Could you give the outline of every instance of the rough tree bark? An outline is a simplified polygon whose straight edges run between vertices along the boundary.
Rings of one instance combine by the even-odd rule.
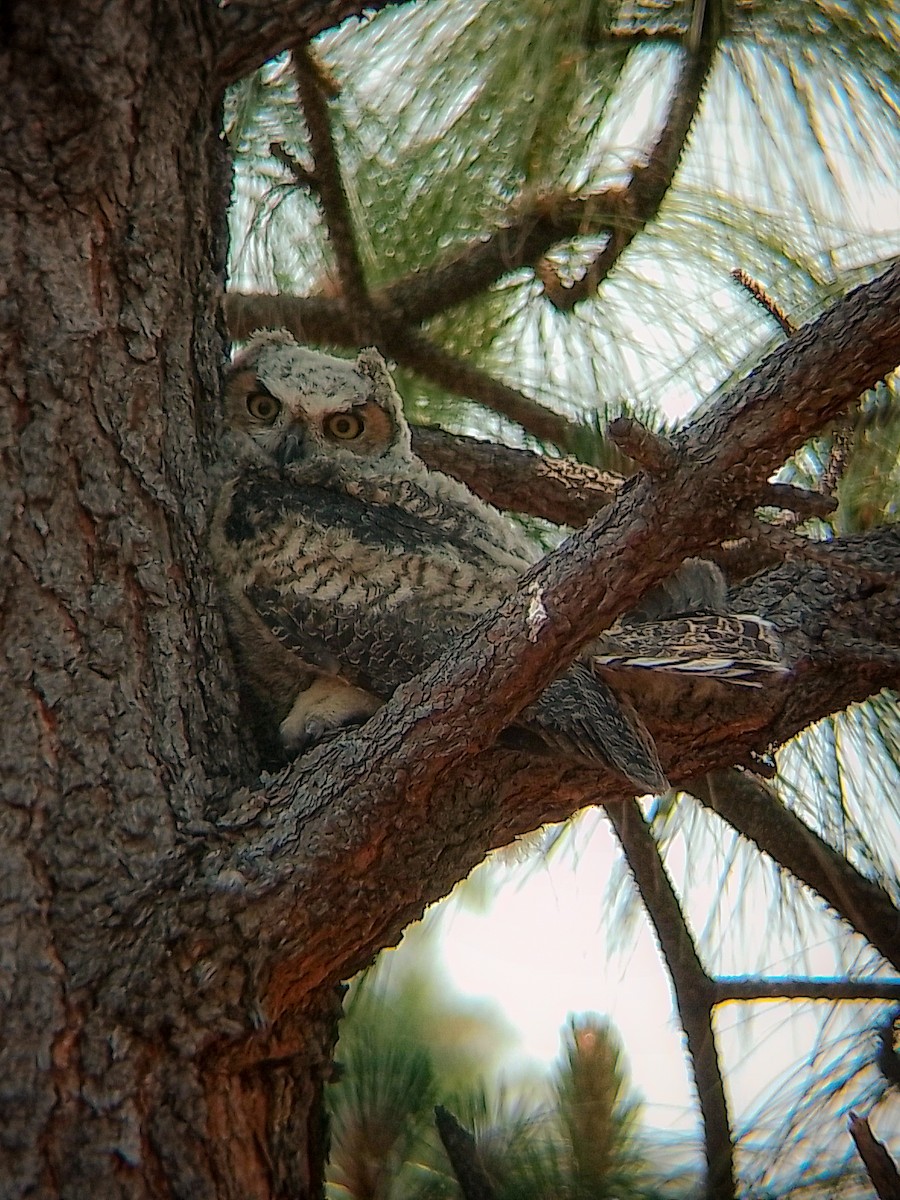
[[[408,689],[365,731],[313,755],[260,790],[235,791],[252,782],[253,751],[242,741],[231,674],[203,547],[207,494],[204,485],[224,343],[220,312],[228,187],[219,110],[223,85],[273,52],[362,7],[334,0],[257,3],[19,0],[0,13],[0,449],[0,712],[2,883],[0,890],[0,1197],[305,1197],[320,1194],[325,1143],[319,1100],[336,1029],[340,983],[485,854],[523,830],[616,792],[611,780],[494,751],[475,754],[584,639],[702,541],[647,522],[645,484],[625,489],[608,526],[589,536],[562,575],[580,577],[524,667],[505,671],[476,746],[463,707],[490,640],[513,649],[529,632],[498,626],[473,653],[469,683],[451,680],[440,704],[421,686]],[[836,571],[806,595],[800,567],[795,631],[805,670],[778,703],[748,701],[723,733],[649,712],[675,778],[727,764],[897,677],[896,665],[823,651],[816,639],[838,602],[859,619],[875,585]],[[848,368],[829,386],[832,409],[891,366],[882,344],[897,336],[897,282],[872,301],[889,307],[889,327],[864,305],[847,340]],[[785,420],[776,444],[749,450],[748,490],[828,406]],[[691,478],[664,482],[657,494],[696,515],[703,464],[695,460]],[[585,567],[622,537],[605,573]],[[572,616],[605,590],[592,621]],[[710,538],[735,522],[734,513],[709,524]],[[466,758],[451,771],[448,745]],[[864,363],[857,347],[883,348]]]
[[[0,731],[2,910],[0,921],[0,1196],[302,1195],[321,1174],[321,1139],[298,1138],[291,1184],[273,1167],[268,1132],[250,1117],[264,1089],[286,1108],[293,1073],[308,1109],[314,1073],[299,1067],[246,1070],[236,1087],[246,1111],[238,1112],[209,1049],[227,1026],[244,1034],[252,1024],[252,1004],[233,1017],[203,1010],[190,972],[191,956],[214,929],[200,930],[193,950],[154,980],[142,976],[139,957],[125,950],[139,936],[147,894],[178,883],[164,867],[211,799],[246,778],[251,758],[238,733],[228,661],[202,550],[207,496],[203,480],[225,346],[221,311],[229,179],[219,109],[227,67],[244,53],[242,22],[255,22],[259,53],[283,46],[289,24],[300,38],[360,6],[319,3],[271,4],[264,23],[256,5],[232,5],[227,13],[199,0],[10,2],[0,12],[0,433],[3,463],[0,481]],[[307,1015],[302,1037],[317,1060],[327,1060],[333,1026],[331,995],[318,1005],[328,1016],[321,1031]]]

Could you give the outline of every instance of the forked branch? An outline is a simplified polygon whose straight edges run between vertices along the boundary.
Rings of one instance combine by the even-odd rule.
[[[580,647],[687,557],[725,539],[775,467],[812,432],[893,367],[900,333],[900,266],[853,293],[773,355],[753,374],[677,439],[680,463],[667,478],[630,480],[613,505],[525,576],[520,591],[462,639],[454,653],[402,688],[360,731],[314,752],[236,803],[227,822],[229,844],[211,848],[207,866],[221,908],[238,907],[262,954],[274,935],[289,977],[289,945],[302,945],[308,963],[312,946],[327,937],[329,977],[345,978],[398,929],[483,857],[486,850],[547,819],[558,819],[591,796],[591,772],[539,764],[496,752],[486,778],[475,760]],[[763,727],[740,723],[751,744],[788,737],[809,720],[812,696],[843,704],[849,699],[815,683],[810,668],[774,694],[751,698]],[[695,771],[735,762],[734,743],[709,745],[702,755],[689,731],[664,745],[674,779],[687,744]],[[319,912],[306,883],[334,871],[345,900]],[[868,661],[852,675],[864,695],[894,676]],[[774,620],[792,622],[790,594],[779,579],[769,602]],[[804,596],[802,569],[788,588],[813,607],[823,594],[823,578]],[[593,776],[596,800],[620,794],[612,780]],[[842,603],[871,605],[853,579]],[[826,624],[836,601],[828,597],[828,612],[811,621]],[[536,595],[546,616],[534,621]],[[276,1009],[287,999],[280,983]]]
[[[682,39],[683,61],[660,133],[646,161],[633,165],[630,180],[621,199],[621,211],[629,216],[609,225],[607,243],[592,260],[583,276],[571,286],[563,287],[546,265],[540,272],[548,299],[560,311],[569,311],[578,303],[594,295],[634,239],[656,216],[673,180],[691,129],[695,120],[720,40],[725,31],[726,5],[723,0],[695,0],[693,21]]]

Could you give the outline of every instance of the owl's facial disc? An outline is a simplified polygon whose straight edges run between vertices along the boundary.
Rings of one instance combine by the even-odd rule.
[[[298,346],[285,335],[263,335],[237,357],[228,377],[226,395],[232,428],[248,435],[256,454],[282,466],[323,458],[341,462],[349,470],[352,460],[375,463],[390,455],[404,461],[410,454],[408,430],[387,369],[376,351],[361,351],[355,364]]]
[[[307,459],[320,453],[329,453],[333,450],[349,451],[359,455],[372,454],[372,436],[375,431],[370,425],[366,415],[367,405],[353,409],[329,413],[320,420],[313,416],[303,420],[295,420],[272,431],[276,439],[273,449],[273,456],[281,467]],[[271,407],[261,404],[256,407],[264,410],[267,415]],[[254,414],[260,420],[262,412]]]

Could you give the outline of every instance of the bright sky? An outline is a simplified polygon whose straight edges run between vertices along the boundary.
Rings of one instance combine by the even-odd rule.
[[[571,1013],[595,1012],[608,1016],[621,1036],[631,1081],[644,1103],[644,1121],[653,1129],[697,1135],[699,1120],[681,1029],[674,1014],[670,982],[642,909],[630,926],[624,950],[611,942],[609,882],[620,852],[600,813],[583,816],[568,849],[551,856],[494,868],[495,893],[486,901],[479,887],[477,906],[451,900],[441,922],[441,957],[451,987],[466,996],[496,1003],[519,1037],[500,1063],[500,1073],[508,1080],[547,1071],[559,1053],[561,1032]],[[862,1014],[856,1006],[780,1002],[724,1005],[717,1010],[716,1031],[732,1117],[738,1125],[749,1122],[766,1094],[775,1094],[777,1106],[767,1112],[765,1129],[777,1129],[800,1104],[804,1092],[795,1090],[804,1064],[818,1051],[820,1064],[834,1056],[848,1067],[871,1051],[872,1039],[855,1033],[847,1042],[828,1048]],[[793,938],[772,919],[771,898],[756,879],[757,917],[746,929],[746,960],[738,970],[774,974],[841,974],[841,952],[832,936],[837,927],[814,898],[806,897],[814,928],[805,929],[806,916],[799,914],[800,939]],[[858,1080],[834,1104],[837,1122],[817,1148],[821,1153],[852,1148],[844,1133],[847,1109],[855,1105],[867,1114]],[[900,1151],[900,1098],[879,1104],[872,1122],[876,1132]],[[690,893],[689,914],[698,929],[712,905],[718,882],[708,873]],[[685,863],[675,844],[669,867],[679,877]],[[741,948],[741,938],[721,947],[726,964]],[[759,962],[756,951],[768,943],[770,956]],[[871,1067],[862,1082],[870,1087],[877,1078]],[[825,1129],[828,1106],[823,1100],[820,1115]],[[865,973],[866,954],[855,965]],[[777,1111],[778,1096],[785,1100],[785,1111]],[[711,861],[706,872],[719,870]]]
[[[486,911],[476,912],[454,904],[444,923],[443,955],[450,979],[461,992],[495,998],[521,1037],[517,1055],[537,1061],[545,1070],[559,1053],[560,1033],[570,1013],[593,1011],[609,1015],[624,1041],[632,1079],[649,1102],[662,1107],[651,1119],[665,1126],[692,1109],[690,1086],[685,1072],[681,1031],[670,1020],[670,987],[646,922],[638,922],[628,956],[611,955],[603,923],[604,895],[617,852],[607,828],[599,823],[593,836],[581,844],[576,866],[568,854],[514,868]],[[505,1069],[511,1073],[529,1064],[510,1060]]]

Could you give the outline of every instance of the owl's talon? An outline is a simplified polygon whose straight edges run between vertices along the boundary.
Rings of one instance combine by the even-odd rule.
[[[281,740],[285,748],[292,757],[296,757],[311,750],[320,744],[332,741],[348,730],[356,728],[363,724],[368,717],[361,716],[357,718],[349,719],[338,725],[331,725],[319,720],[310,721],[299,733],[285,733],[283,723],[281,729]]]
[[[336,737],[345,730],[363,724],[379,706],[380,701],[368,693],[329,677],[316,680],[298,694],[288,715],[281,724],[279,731],[282,744],[293,757],[310,749],[319,743]]]

